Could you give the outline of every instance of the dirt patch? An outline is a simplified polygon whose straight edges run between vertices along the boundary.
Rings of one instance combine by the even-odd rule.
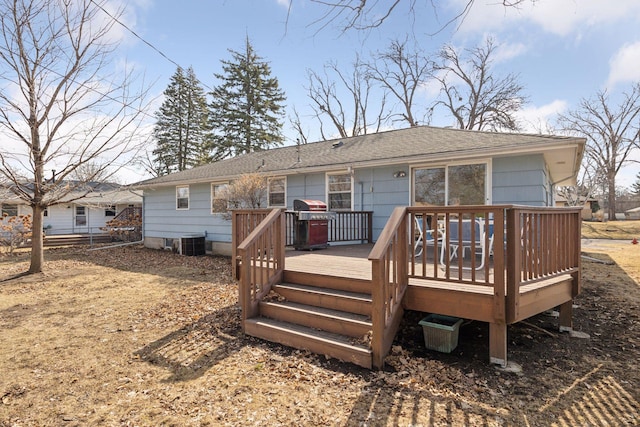
[[[584,248],[590,257],[610,262],[583,261],[583,291],[574,304],[574,330],[590,335],[589,339],[573,338],[557,331],[557,319],[548,313],[508,327],[509,359],[522,367],[521,374],[497,370],[488,364],[488,326],[480,322],[466,322],[461,326],[458,346],[450,355],[426,350],[419,321],[426,314],[408,311],[384,371],[368,371],[349,364],[244,336],[241,332],[236,290],[228,258],[184,257],[166,252],[129,247],[93,252],[73,248],[47,251],[47,270],[44,274],[12,278],[27,267],[25,255],[0,259],[0,426],[66,425],[348,425],[358,426],[521,425],[637,425],[640,421],[640,373],[636,366],[640,357],[640,246],[620,243],[614,248]]]

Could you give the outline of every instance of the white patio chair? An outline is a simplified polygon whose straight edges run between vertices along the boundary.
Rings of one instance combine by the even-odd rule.
[[[417,235],[415,236],[414,249],[414,253],[416,257],[420,256],[423,251],[425,246],[433,246],[435,241],[434,235],[437,236],[438,242],[442,242],[442,234],[438,229],[435,233],[432,229],[423,230],[422,225],[422,216],[414,216],[415,228]]]
[[[458,256],[459,252],[463,259],[468,248],[471,252],[471,256],[481,255],[481,262],[474,268],[477,270],[484,268],[485,261],[491,253],[493,249],[493,234],[490,235],[488,245],[485,238],[485,227],[484,220],[477,218],[474,222],[475,229],[474,238],[472,242],[472,222],[469,220],[463,220],[461,234],[459,230],[459,221],[456,219],[449,221],[449,235],[445,237],[441,246],[440,263],[442,266],[446,266],[445,259],[445,254],[447,251],[447,246],[446,242],[449,242],[448,249],[449,250],[448,259],[449,263]],[[470,269],[471,267],[463,267],[463,269]]]

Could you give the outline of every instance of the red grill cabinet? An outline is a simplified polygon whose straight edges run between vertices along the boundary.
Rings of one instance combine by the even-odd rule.
[[[294,248],[297,250],[306,250],[326,248],[328,245],[328,225],[329,221],[334,219],[335,214],[331,212],[327,212],[327,207],[324,202],[315,200],[307,200],[295,199],[293,205],[295,214],[294,227]]]

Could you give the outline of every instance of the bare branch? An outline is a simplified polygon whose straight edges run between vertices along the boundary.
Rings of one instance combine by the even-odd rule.
[[[597,93],[594,99],[583,99],[577,109],[561,116],[559,120],[565,130],[584,136],[587,140],[585,151],[586,161],[593,165],[598,170],[605,174],[607,187],[608,215],[610,220],[615,220],[616,206],[616,177],[622,167],[634,161],[630,155],[640,148],[640,83],[635,83],[630,92],[624,92],[621,103],[615,108],[610,105],[609,96],[605,90]]]
[[[497,47],[490,37],[485,42],[484,46],[464,51],[460,53],[451,46],[445,46],[439,53],[440,60],[434,67],[433,78],[439,81],[444,99],[438,100],[433,107],[442,107],[452,115],[458,128],[463,129],[488,130],[494,131],[507,130],[514,131],[519,129],[515,114],[527,100],[516,75],[510,74],[502,78],[495,76],[491,69],[493,56]]]

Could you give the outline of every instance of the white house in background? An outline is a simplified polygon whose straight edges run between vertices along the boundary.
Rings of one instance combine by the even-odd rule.
[[[268,195],[264,207],[292,209],[294,199],[314,199],[325,201],[330,211],[373,211],[373,240],[377,239],[395,206],[428,205],[514,204],[538,206],[554,206],[555,186],[574,184],[583,155],[585,140],[580,138],[556,136],[481,132],[421,126],[372,134],[254,152],[176,173],[140,182],[134,186],[143,190],[143,238],[147,247],[158,248],[169,247],[184,236],[204,235],[207,252],[231,254],[231,223],[221,210],[220,190],[243,174],[259,172],[268,177]]]
[[[89,183],[91,191],[71,193],[57,204],[48,207],[44,213],[43,224],[44,231],[48,235],[78,234],[101,233],[100,227],[104,227],[106,223],[127,207],[142,207],[142,195],[138,192],[111,183]],[[9,216],[24,215],[30,215],[32,211],[30,206],[20,199],[8,189],[0,189],[0,214]]]

